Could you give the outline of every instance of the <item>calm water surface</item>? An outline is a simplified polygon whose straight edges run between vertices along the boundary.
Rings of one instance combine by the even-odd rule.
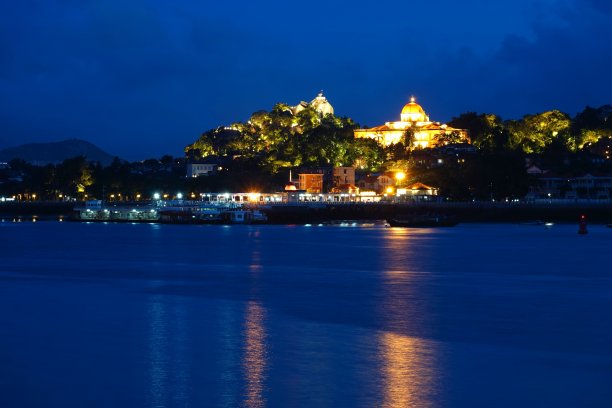
[[[312,226],[194,226],[62,223],[57,222],[0,222],[0,407],[554,407],[612,407],[612,230],[592,224],[588,236],[578,236],[576,225],[556,225],[553,229],[516,225],[463,225],[448,229],[395,229],[380,225]]]

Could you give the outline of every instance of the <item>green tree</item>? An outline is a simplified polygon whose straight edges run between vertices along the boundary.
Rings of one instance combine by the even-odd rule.
[[[436,146],[442,146],[450,144],[463,143],[463,138],[460,132],[455,131],[448,132],[444,131],[437,134],[434,138],[434,142]]]
[[[54,184],[65,194],[77,195],[85,193],[87,188],[91,186],[94,181],[91,169],[87,159],[83,156],[78,156],[73,158],[64,160],[56,169],[56,174],[57,182]]]
[[[503,149],[507,147],[507,134],[503,127],[501,118],[493,114],[478,114],[474,112],[468,112],[462,114],[458,117],[453,118],[447,125],[455,128],[468,130],[467,131],[473,145],[480,149],[491,151]]]
[[[383,148],[374,140],[366,138],[357,138],[349,145],[348,162],[353,164],[358,169],[372,172],[373,171],[377,171],[383,163],[385,158],[385,153]]]
[[[403,132],[401,141],[404,146],[409,150],[410,150],[414,149],[415,145],[415,141],[416,139],[415,134],[416,134],[414,126],[410,126]]]
[[[510,148],[520,148],[527,153],[539,153],[554,140],[558,138],[564,141],[568,140],[571,121],[568,115],[557,110],[553,110],[533,115],[525,115],[520,121],[510,121],[505,122],[510,134]]]

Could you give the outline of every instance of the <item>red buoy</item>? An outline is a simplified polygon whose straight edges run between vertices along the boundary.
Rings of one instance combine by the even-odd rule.
[[[586,217],[585,215],[581,215],[580,218],[579,228],[578,233],[579,234],[583,235],[588,233],[586,222]]]

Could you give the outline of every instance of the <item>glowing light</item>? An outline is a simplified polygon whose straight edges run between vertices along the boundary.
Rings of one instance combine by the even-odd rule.
[[[181,200],[183,198],[183,194],[179,192],[178,194],[177,192],[177,199]]]
[[[387,187],[386,192],[387,193],[389,194],[393,193],[394,189],[393,191],[393,187]]]
[[[405,173],[400,171],[401,172],[397,172],[395,175],[396,180],[401,181],[405,179],[406,178],[406,174]]]
[[[153,197],[155,200],[159,200],[160,199],[160,195],[159,193],[155,193],[154,192]]]
[[[246,334],[245,354],[243,362],[243,368],[246,379],[246,406],[251,407],[263,407],[265,404],[264,393],[264,382],[266,378],[267,359],[266,338],[267,337],[264,325],[266,316],[264,308],[258,302],[250,301],[247,305],[245,334]]]
[[[255,202],[258,201],[260,194],[261,193],[252,192],[250,193],[248,193],[248,200],[251,201]]]

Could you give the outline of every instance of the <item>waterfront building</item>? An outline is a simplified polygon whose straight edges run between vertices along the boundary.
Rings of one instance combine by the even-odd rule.
[[[333,167],[333,187],[337,187],[341,185],[355,185],[355,167]]]
[[[341,166],[339,167],[334,167],[332,171],[332,187],[330,191],[332,193],[344,193],[355,194],[359,192],[359,190],[354,183],[356,182],[355,175],[355,167],[349,167]]]
[[[588,173],[580,176],[569,177],[552,173],[544,173],[537,176],[536,183],[531,187],[530,192],[526,198],[531,199],[569,199],[574,200],[579,199],[610,200],[612,197],[612,174],[592,174]]]
[[[420,182],[416,182],[405,188],[397,188],[397,195],[400,196],[417,201],[430,201],[438,195],[438,189],[424,184]]]
[[[397,174],[393,172],[386,172],[382,174],[377,174],[369,175],[358,181],[357,185],[361,191],[372,191],[378,194],[383,194],[389,191],[390,188],[394,188],[397,181],[395,175]]]
[[[468,141],[467,130],[453,128],[445,124],[430,121],[429,117],[421,106],[416,101],[414,97],[411,97],[409,102],[403,108],[400,114],[400,121],[391,122],[387,122],[383,125],[371,128],[354,130],[354,134],[355,138],[369,138],[375,140],[380,144],[386,147],[401,142],[405,139],[405,134],[409,131],[414,132],[413,143],[413,148],[427,148],[436,146],[436,139],[439,135],[449,134],[455,132],[460,136],[461,140]]]
[[[297,176],[299,177],[298,186],[298,190],[302,190],[310,193],[314,193],[319,194],[323,192],[323,173],[301,173]]]

